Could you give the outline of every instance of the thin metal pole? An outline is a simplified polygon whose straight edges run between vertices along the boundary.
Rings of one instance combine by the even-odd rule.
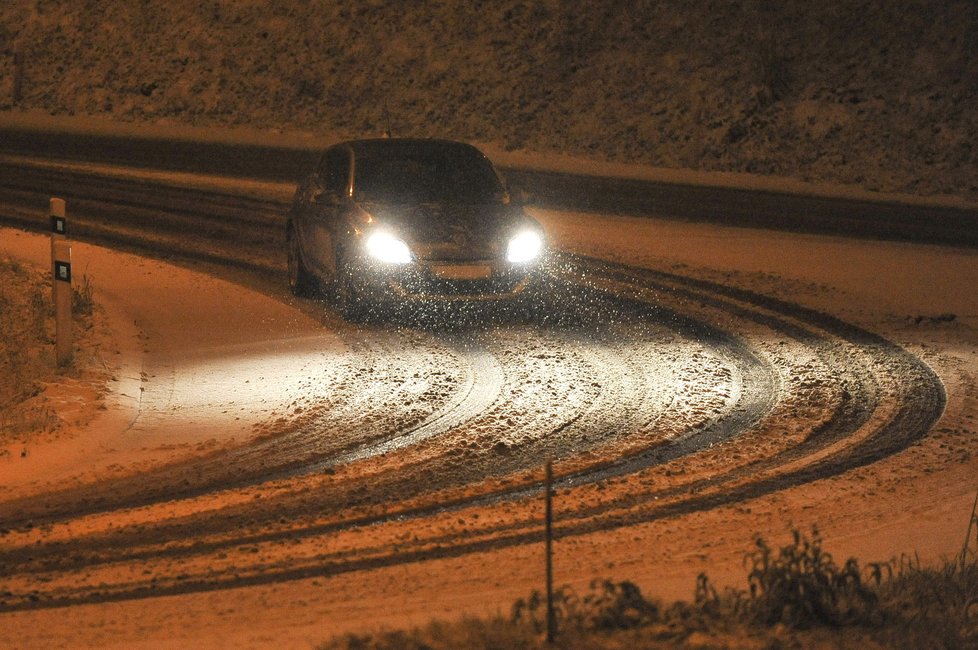
[[[976,496],[970,516],[967,531],[965,537],[964,544],[959,559],[960,566],[963,570],[967,560],[967,552],[969,547],[972,528],[975,523],[978,523],[978,516],[976,516],[976,510],[978,510],[978,492]]]
[[[553,599],[553,581],[552,548],[553,535],[552,524],[552,484],[553,480],[552,469],[552,460],[548,459],[546,463],[545,496],[545,509],[546,571],[547,613],[547,643],[553,643],[556,635],[556,620]]]

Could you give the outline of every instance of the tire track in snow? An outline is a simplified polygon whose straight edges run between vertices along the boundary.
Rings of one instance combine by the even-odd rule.
[[[705,312],[769,328],[808,350],[833,372],[849,397],[827,405],[831,411],[796,444],[777,447],[757,460],[719,465],[715,476],[670,479],[645,491],[623,492],[562,514],[558,535],[576,535],[729,504],[837,474],[901,451],[925,434],[943,409],[945,398],[939,379],[924,363],[894,343],[826,314],[737,288],[671,274],[565,256],[561,261],[573,276],[585,279],[559,285],[631,318],[671,326],[688,338],[702,338],[731,371],[729,407],[697,426],[616,459],[603,458],[559,475],[560,485],[573,491],[641,476],[700,455],[723,459],[717,450],[765,426],[765,418],[787,398],[783,372],[766,351],[724,324],[711,326]],[[389,474],[367,495],[355,481],[330,493],[282,492],[274,498],[111,530],[103,530],[71,541],[25,546],[4,544],[0,561],[8,586],[0,610],[52,606],[211,590],[366,569],[539,541],[536,521],[517,517],[475,527],[461,536],[432,529],[417,540],[388,545],[373,539],[395,525],[437,519],[449,513],[525,502],[540,490],[539,477],[529,471],[512,483],[441,498],[434,483],[423,485],[418,497],[400,496],[398,490],[419,477]],[[129,214],[127,202],[145,205],[137,186],[134,196],[119,197],[102,221],[92,222],[93,233],[140,247],[150,242],[170,241],[181,255],[240,268],[272,269],[282,266],[260,225],[249,239],[257,248],[228,255],[184,245],[179,241],[189,222],[155,215],[175,211],[167,205],[154,205],[138,225],[115,223]],[[350,459],[349,465],[397,456],[458,431],[501,399],[510,368],[486,342],[467,359],[472,372],[497,377],[482,387],[460,390],[428,430],[412,438],[411,426],[383,434],[367,446],[382,455]],[[576,454],[581,434],[594,432],[604,413],[613,416],[596,438],[614,436],[616,427],[637,429],[662,418],[661,401],[648,401],[648,388],[631,367],[622,378],[614,378],[592,409],[570,409],[550,427],[554,438],[567,434],[558,450]],[[266,549],[295,539],[312,541],[341,532],[354,537],[347,551],[318,550],[301,557],[285,554],[277,561],[240,558],[241,566],[211,573],[186,572],[188,563],[248,545]],[[72,497],[60,511],[48,501],[0,505],[5,527],[35,517],[40,523],[105,511],[122,515],[142,502],[90,494]],[[137,579],[99,584],[100,570],[123,566],[128,562],[162,563],[161,579],[153,586]],[[300,433],[289,453],[333,454],[332,459],[317,457],[287,471],[295,478],[335,464],[336,450],[316,448],[312,429],[307,442]],[[177,501],[234,487],[234,481],[224,479],[163,497]],[[617,352],[605,347],[591,357],[588,368],[602,378],[616,365]],[[615,412],[612,396],[617,391],[639,391],[624,409]],[[543,443],[527,449],[528,459],[555,449]],[[375,513],[370,501],[393,497],[392,503]],[[31,579],[47,572],[59,577],[48,585]],[[316,513],[340,507],[340,515],[318,519]],[[402,442],[384,450],[385,436],[402,437]],[[221,226],[207,231],[219,239],[232,230]],[[277,527],[271,522],[290,517],[299,523]],[[105,201],[90,198],[92,211],[100,211]],[[245,205],[214,217],[226,220]],[[499,458],[483,454],[483,463],[491,465]],[[453,350],[450,339],[442,337],[440,344]],[[220,467],[221,455],[207,461]],[[437,455],[428,469],[439,468]]]

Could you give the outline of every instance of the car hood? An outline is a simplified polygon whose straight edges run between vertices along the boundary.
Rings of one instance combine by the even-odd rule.
[[[508,241],[513,235],[525,228],[539,229],[538,224],[519,209],[510,205],[483,205],[431,204],[397,206],[383,205],[364,206],[379,225],[389,228],[405,240],[419,257],[431,259],[489,259],[503,255]]]

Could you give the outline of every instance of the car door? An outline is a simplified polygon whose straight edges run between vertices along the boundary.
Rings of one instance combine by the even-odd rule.
[[[323,156],[316,174],[318,182],[309,195],[310,208],[308,224],[309,248],[313,253],[309,262],[320,277],[327,279],[335,278],[334,244],[343,210],[348,199],[351,158],[349,151],[344,148],[330,149]]]

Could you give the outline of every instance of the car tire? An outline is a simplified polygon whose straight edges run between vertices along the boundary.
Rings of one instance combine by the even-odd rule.
[[[287,249],[288,259],[287,263],[289,288],[292,294],[299,297],[308,297],[317,292],[317,283],[306,267],[302,259],[299,243],[294,227],[290,225],[287,231]]]
[[[362,322],[369,312],[366,297],[356,290],[351,271],[341,256],[336,255],[336,271],[331,292],[331,296],[333,304],[346,320],[352,322]]]

